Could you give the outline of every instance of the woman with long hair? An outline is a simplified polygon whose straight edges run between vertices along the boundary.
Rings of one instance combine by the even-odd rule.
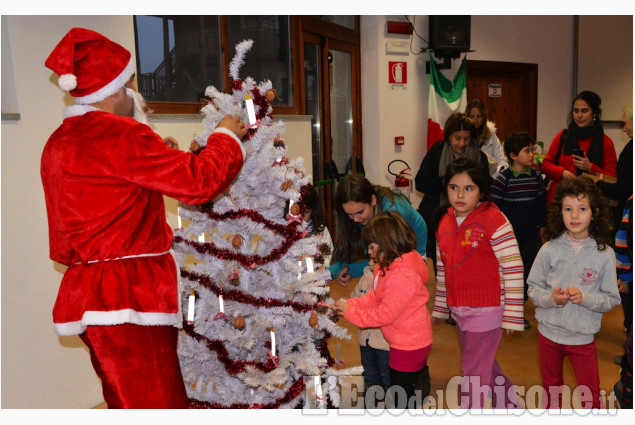
[[[616,153],[613,141],[605,134],[601,119],[602,110],[600,96],[591,91],[582,91],[573,100],[568,121],[568,127],[559,132],[552,141],[548,152],[543,161],[541,171],[551,180],[547,194],[547,204],[549,204],[553,196],[557,183],[563,180],[572,179],[583,173],[590,173],[601,174],[615,177],[617,160]]]
[[[496,127],[495,123],[489,120],[489,115],[485,105],[480,99],[474,98],[467,106],[464,113],[474,122],[476,130],[476,145],[487,155],[489,168],[489,175],[495,180],[499,173],[510,166],[504,152],[502,145],[496,134]]]

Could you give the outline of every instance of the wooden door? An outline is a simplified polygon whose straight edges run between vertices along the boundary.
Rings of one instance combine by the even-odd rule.
[[[481,99],[486,106],[490,120],[496,124],[498,137],[502,143],[510,133],[523,131],[528,133],[532,139],[536,141],[537,125],[537,88],[538,64],[467,60],[467,97],[468,102],[475,98]]]

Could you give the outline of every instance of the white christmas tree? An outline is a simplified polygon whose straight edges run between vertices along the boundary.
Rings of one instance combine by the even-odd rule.
[[[195,207],[183,205],[179,206],[179,229],[175,230],[174,248],[181,271],[182,299],[184,327],[179,337],[179,357],[191,407],[208,408],[280,408],[312,405],[304,388],[315,385],[302,378],[361,374],[361,368],[340,369],[327,350],[328,337],[350,338],[346,330],[336,325],[326,304],[332,304],[326,280],[331,276],[320,264],[324,256],[318,237],[307,235],[301,219],[304,208],[302,197],[311,178],[305,172],[302,158],[288,160],[283,122],[273,122],[270,102],[277,96],[269,80],[258,84],[252,78],[238,79],[238,71],[253,41],[247,40],[236,45],[236,55],[229,66],[233,92],[227,95],[209,86],[205,92],[210,101],[202,109],[204,131],[196,136],[194,145],[204,149],[207,139],[219,121],[227,114],[236,115],[251,126],[242,143],[247,155],[241,172],[228,191],[208,205]],[[332,404],[338,406],[337,386],[324,384],[315,390],[316,397],[329,395]]]

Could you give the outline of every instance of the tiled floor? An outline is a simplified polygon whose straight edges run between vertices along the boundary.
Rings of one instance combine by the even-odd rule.
[[[532,327],[522,332],[517,332],[510,336],[503,336],[498,352],[497,359],[503,370],[515,385],[524,387],[527,394],[536,394],[536,387],[531,388],[541,383],[537,349],[537,331],[533,304],[529,300],[525,306],[526,316]],[[456,383],[452,378],[461,375],[460,364],[460,352],[456,328],[447,323],[433,328],[434,341],[428,360],[431,378],[431,394],[435,395],[437,408],[441,400],[447,408],[456,408]],[[626,337],[623,326],[623,313],[620,305],[610,312],[604,315],[602,329],[596,337],[596,342],[600,374],[601,388],[609,393],[619,376],[620,367],[612,362],[615,356],[623,353],[622,344]],[[359,347],[356,337],[357,328],[342,318],[338,324],[349,329],[352,338],[348,340],[331,339],[329,347],[334,356],[339,342],[341,356],[347,366],[360,365]],[[356,282],[355,279],[348,287],[342,288],[334,281],[330,282],[331,296],[334,300],[347,297]],[[426,285],[431,295],[428,306],[430,310],[433,304],[435,281],[431,261],[428,265],[431,278]],[[565,384],[575,387],[575,377],[567,359],[565,365]],[[361,379],[358,377],[350,381],[358,384],[361,391]],[[563,402],[563,409],[572,406],[565,398]],[[527,404],[539,407],[527,396]],[[573,407],[577,406],[577,398],[573,397]]]

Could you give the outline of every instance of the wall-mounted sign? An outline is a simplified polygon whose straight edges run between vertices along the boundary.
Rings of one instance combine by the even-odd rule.
[[[392,89],[399,88],[405,89],[407,82],[407,63],[405,62],[389,61],[389,83]]]
[[[488,96],[491,97],[501,97],[502,93],[502,85],[500,84],[496,84],[490,83],[488,86]]]

